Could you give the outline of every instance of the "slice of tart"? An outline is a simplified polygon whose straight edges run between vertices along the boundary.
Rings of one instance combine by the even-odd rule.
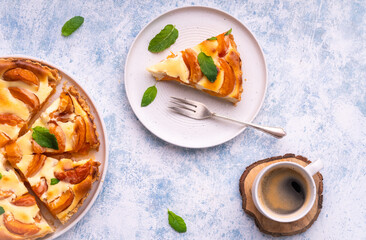
[[[192,87],[217,97],[236,103],[241,100],[241,93],[243,92],[242,83],[241,58],[232,34],[227,32],[202,42],[195,47],[186,49],[178,53],[173,53],[164,60],[152,66],[147,69],[158,81],[163,80],[173,80],[190,87]],[[218,71],[216,79],[212,82],[203,74],[199,63],[197,57],[200,52],[204,53],[208,56],[212,57]]]
[[[31,195],[18,177],[13,168],[9,165],[7,163],[0,153],[0,171],[1,175],[0,184],[0,239],[5,240],[26,239],[30,240],[40,238],[48,234],[53,232],[53,230],[42,216],[36,202],[35,198]]]
[[[16,142],[6,145],[6,155],[11,162],[11,158],[20,159],[22,155],[26,155],[36,153],[51,153],[56,154],[71,153],[88,154],[90,150],[97,150],[100,144],[93,119],[86,101],[84,100],[73,86],[69,87],[64,86],[64,89],[59,98],[52,103],[35,121],[31,129],[25,134],[19,138]],[[49,129],[50,133],[55,134],[58,144],[58,150],[43,147],[38,144],[32,137],[33,128],[37,127],[37,126]]]
[[[30,120],[34,115],[43,105],[46,101],[54,92],[56,87],[60,80],[60,76],[56,70],[35,61],[23,59],[9,58],[0,58],[0,147],[4,146],[8,142],[17,138],[19,134],[25,131]]]
[[[70,159],[64,158],[60,160],[42,155],[38,154],[36,155],[26,155],[17,165],[20,171],[25,174],[29,183],[36,194],[46,205],[52,214],[60,220],[63,224],[67,222],[70,217],[75,213],[82,204],[84,200],[88,195],[93,183],[98,179],[99,173],[98,166],[99,168],[100,163],[93,160],[91,158],[78,161],[74,161]],[[38,171],[33,168],[40,169]]]
[[[53,215],[60,220],[63,224],[67,222],[70,217],[75,213],[82,204],[91,189],[92,185],[98,178],[99,174],[99,170],[98,170],[100,163],[95,161],[91,158],[89,158],[77,161],[67,158],[57,159],[40,154],[33,155],[24,155],[18,162],[12,162],[12,165],[19,169],[22,174],[40,200],[43,201]]]

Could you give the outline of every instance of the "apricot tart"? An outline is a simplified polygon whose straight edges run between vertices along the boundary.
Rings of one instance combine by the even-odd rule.
[[[164,80],[173,80],[187,86],[192,87],[217,97],[236,103],[241,100],[241,95],[243,91],[242,84],[241,58],[232,34],[228,32],[226,32],[202,42],[195,47],[186,49],[178,53],[173,53],[164,60],[146,69],[159,81]],[[203,73],[197,56],[202,52],[207,56],[211,57],[217,69],[217,75],[215,81],[209,80]]]
[[[27,239],[34,239],[42,237],[54,231],[53,230],[41,215],[34,196],[31,195],[18,177],[14,170],[0,154],[0,171],[1,175],[0,184],[0,239],[4,240]]]
[[[60,77],[57,70],[49,67],[37,62],[29,60],[10,58],[6,58],[4,59],[0,59],[0,147],[4,146],[8,142],[17,138],[19,134],[27,128],[27,124],[30,120],[39,110],[47,100],[54,92],[56,87],[60,80]]]
[[[73,86],[69,87],[65,85],[63,91],[58,99],[53,102],[40,116],[40,118],[36,119],[31,129],[14,143],[7,145],[7,156],[9,160],[16,158],[20,159],[21,155],[24,155],[36,153],[51,153],[55,154],[70,153],[88,154],[91,149],[98,149],[100,143],[99,142],[94,122],[88,106],[85,101],[76,90]],[[58,150],[42,147],[32,138],[32,129],[38,126],[49,129],[50,133],[55,134],[58,144]]]
[[[98,150],[100,144],[93,117],[86,101],[73,86],[64,86],[60,96],[44,110],[43,105],[49,102],[49,97],[55,92],[57,85],[61,80],[57,70],[31,60],[9,58],[0,60],[0,203],[0,239],[36,239],[54,231],[43,218],[36,202],[35,197],[42,201],[53,216],[65,224],[80,207],[92,188],[92,184],[98,179],[100,163],[94,160],[92,156],[94,152]],[[30,122],[34,122],[29,129]],[[30,186],[29,190],[24,186]],[[33,196],[28,192],[34,192]]]

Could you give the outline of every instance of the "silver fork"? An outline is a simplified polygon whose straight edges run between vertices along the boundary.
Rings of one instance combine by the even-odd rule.
[[[200,119],[198,120],[214,117],[232,121],[241,124],[252,127],[261,131],[269,134],[277,138],[281,138],[286,136],[286,132],[282,128],[276,127],[261,126],[256,124],[239,121],[234,119],[219,115],[215,113],[210,111],[205,105],[199,102],[191,100],[178,98],[176,97],[171,97],[171,103],[175,104],[174,106],[168,107],[177,113],[195,119]]]

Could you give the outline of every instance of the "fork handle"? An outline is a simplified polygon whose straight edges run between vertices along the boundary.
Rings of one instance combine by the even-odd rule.
[[[275,127],[261,126],[256,124],[239,121],[234,119],[219,115],[215,113],[212,113],[212,116],[223,119],[231,121],[248,126],[252,127],[261,131],[269,134],[277,138],[281,138],[285,136],[286,136],[286,132],[281,128],[279,127]]]

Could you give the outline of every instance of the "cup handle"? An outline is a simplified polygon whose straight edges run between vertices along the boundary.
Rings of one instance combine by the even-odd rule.
[[[318,160],[314,162],[305,167],[305,170],[312,176],[316,174],[318,172],[323,168],[323,162],[320,160]]]

